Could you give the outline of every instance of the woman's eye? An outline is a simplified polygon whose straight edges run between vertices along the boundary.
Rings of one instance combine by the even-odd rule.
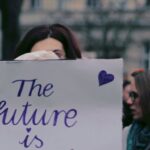
[[[56,49],[58,50],[53,50],[53,51],[57,56],[61,58],[63,55],[61,51],[61,50]]]

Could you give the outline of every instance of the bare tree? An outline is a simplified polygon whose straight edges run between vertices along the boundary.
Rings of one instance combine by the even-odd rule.
[[[143,16],[146,10],[142,9],[137,9],[139,8],[132,10],[128,10],[124,7],[125,5],[126,4],[122,3],[119,8],[115,9],[116,8],[109,8],[105,9],[101,8],[101,10],[93,10],[93,15],[95,19],[91,19],[92,17],[87,13],[86,21],[88,27],[86,31],[86,35],[87,41],[93,41],[91,42],[86,42],[86,49],[90,51],[91,50],[95,50],[97,53],[97,57],[106,58],[113,58],[121,57],[124,53],[127,48],[128,48],[132,41],[132,36],[135,30],[135,28],[140,27],[140,25],[139,21]],[[101,34],[97,37],[95,38],[92,34],[93,29],[94,31],[94,27],[97,31],[95,32],[101,32]]]

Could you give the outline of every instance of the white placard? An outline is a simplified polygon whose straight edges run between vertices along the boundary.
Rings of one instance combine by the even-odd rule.
[[[36,61],[1,61],[0,64],[0,149],[5,150],[34,150],[38,149],[43,150],[116,150],[121,150],[122,128],[121,122],[122,106],[121,108],[122,100],[122,70],[123,68],[122,59],[106,60],[100,60],[66,60]]]

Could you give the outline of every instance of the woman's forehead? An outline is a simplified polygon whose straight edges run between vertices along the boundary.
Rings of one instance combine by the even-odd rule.
[[[34,44],[31,50],[31,51],[44,50],[50,50],[59,49],[63,49],[63,44],[59,41],[53,38],[49,38],[42,40]]]

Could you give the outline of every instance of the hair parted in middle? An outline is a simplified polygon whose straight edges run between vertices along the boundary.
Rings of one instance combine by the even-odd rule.
[[[67,27],[63,25],[59,24],[55,24],[51,25],[42,25],[35,27],[28,31],[26,35],[24,37],[19,43],[17,46],[15,53],[15,54],[13,57],[13,59],[19,56],[30,52],[34,44],[35,44],[40,41],[50,37],[55,39],[61,42],[63,45],[65,51],[66,57],[66,59],[72,59],[81,58],[81,50],[77,41],[76,37],[75,37],[73,32]]]

